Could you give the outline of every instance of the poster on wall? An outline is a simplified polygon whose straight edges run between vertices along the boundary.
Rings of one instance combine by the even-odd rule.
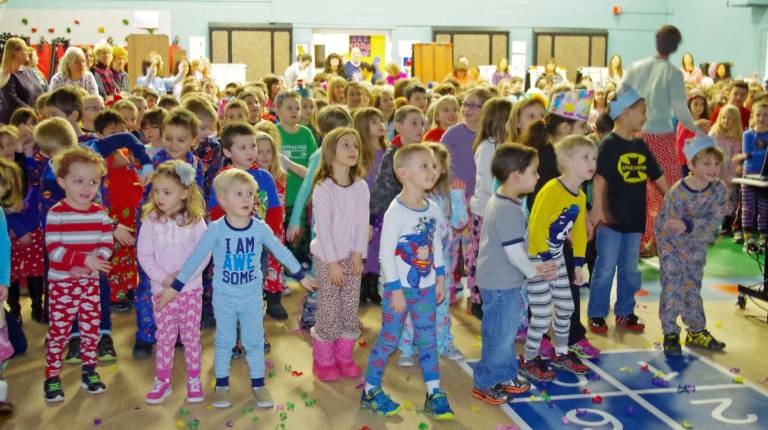
[[[354,47],[359,48],[363,57],[369,57],[371,54],[371,36],[365,35],[349,35],[349,48],[350,52]]]

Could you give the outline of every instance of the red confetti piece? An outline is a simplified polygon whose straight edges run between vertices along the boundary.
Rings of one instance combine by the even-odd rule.
[[[367,346],[367,342],[364,340],[362,340],[358,342],[360,348],[365,348]]]
[[[359,429],[360,430],[371,430],[368,426],[364,426]]]
[[[76,25],[80,25],[80,21],[78,20],[74,20],[74,24]]]
[[[303,372],[294,370],[294,371],[291,372],[291,375],[295,377],[299,377],[303,375]]]
[[[649,371],[648,364],[645,364],[641,365],[640,369],[645,372]]]
[[[590,394],[590,393],[589,389],[585,388],[582,391],[583,394]]]
[[[592,397],[592,403],[597,404],[601,404],[603,399],[602,398],[601,396],[597,395]]]
[[[34,33],[38,32],[37,31],[37,28],[33,27],[32,29],[31,27],[31,32]]]

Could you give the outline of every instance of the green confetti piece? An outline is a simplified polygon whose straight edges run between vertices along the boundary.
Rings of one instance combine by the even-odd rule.
[[[276,374],[272,371],[271,371],[269,372],[268,373],[268,378],[273,378],[275,375]]]
[[[279,415],[279,417],[281,421],[285,421],[287,418],[287,413],[285,412],[280,412]]]
[[[309,397],[309,393],[304,391],[302,391],[301,393],[301,397],[304,401],[305,400]]]
[[[293,411],[295,408],[295,404],[287,401],[286,408],[289,411]]]
[[[424,423],[425,422],[420,422],[418,426],[418,429],[421,430],[427,430],[429,428],[428,424]]]
[[[128,19],[124,19],[123,18],[122,23],[127,26],[128,24],[129,26],[129,21]]]
[[[22,18],[21,20],[22,24],[27,25],[28,23],[28,19],[26,18]]]
[[[255,416],[250,420],[255,423],[256,422],[260,419],[259,418],[258,416]]]
[[[241,409],[241,413],[244,414],[248,414],[254,411],[256,409],[253,407],[245,407]]]
[[[306,407],[314,407],[316,404],[316,400],[310,399],[308,399],[304,401]]]
[[[193,419],[187,423],[187,427],[191,430],[197,430],[199,427],[200,421],[197,419]]]
[[[181,408],[179,412],[180,416],[184,417],[189,415],[190,413],[189,409]]]

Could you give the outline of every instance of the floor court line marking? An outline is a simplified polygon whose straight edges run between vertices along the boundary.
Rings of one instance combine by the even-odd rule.
[[[732,373],[722,365],[721,365],[706,357],[701,355],[690,349],[686,347],[683,347],[683,350],[688,353],[695,356],[703,362],[715,368],[720,371],[724,374],[730,377],[734,377],[738,375]],[[757,391],[764,396],[768,398],[768,391],[756,383],[745,379],[743,383],[737,385],[744,385],[749,387]]]
[[[619,391],[612,391],[610,392],[592,392],[589,394],[574,394],[550,396],[550,401],[585,399],[590,399],[594,396],[598,395],[602,397],[609,397],[626,396],[626,393]],[[713,385],[695,386],[695,391],[710,391],[726,389],[744,389],[749,387],[742,384],[721,384]],[[679,388],[656,388],[636,390],[631,391],[640,395],[651,394],[658,394],[677,393]],[[511,400],[511,403],[536,403],[544,401],[538,397],[533,400],[529,397],[521,397]]]

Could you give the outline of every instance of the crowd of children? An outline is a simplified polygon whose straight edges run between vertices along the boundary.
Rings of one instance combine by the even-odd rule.
[[[431,89],[398,74],[397,79],[359,83],[322,72],[287,89],[276,75],[242,85],[229,83],[222,94],[212,81],[193,74],[176,82],[180,89],[174,97],[146,87],[105,100],[68,85],[39,96],[35,106],[19,108],[0,130],[0,298],[8,301],[10,317],[21,322],[20,290],[25,285],[31,298],[32,320],[49,325],[45,348],[44,400],[51,403],[65,400],[60,375],[63,362],[82,364],[82,387],[94,395],[108,389],[96,371],[97,363],[119,358],[111,337],[111,312],[136,311],[135,360],[155,356],[154,381],[147,380],[146,403],[161,404],[171,393],[172,362],[177,342],[184,346],[188,403],[203,402],[201,328],[215,326],[213,407],[229,408],[230,360],[246,354],[255,406],[269,408],[275,403],[265,384],[265,315],[281,321],[289,317],[280,300],[287,289],[283,272],[309,290],[300,323],[311,332],[314,375],[321,381],[364,377],[361,407],[389,417],[402,409],[381,387],[389,356],[399,349],[398,365],[408,368],[417,356],[426,388],[424,411],[441,420],[454,418],[445,392],[440,386],[440,359],[463,360],[452,339],[450,305],[465,295],[469,312],[481,319],[482,353],[474,372],[473,397],[495,405],[529,390],[531,382],[552,380],[555,368],[582,375],[590,370],[582,360],[600,356],[586,335],[607,333],[612,283],[618,270],[615,327],[641,333],[646,325],[635,313],[635,293],[641,288],[640,241],[646,230],[646,193],[651,183],[666,195],[654,228],[661,269],[660,317],[666,354],[681,354],[678,314],[688,328],[686,344],[720,351],[726,346],[708,333],[700,292],[707,247],[721,233],[764,248],[768,229],[768,200],[757,188],[732,185],[734,176],[763,172],[768,138],[768,100],[760,85],[722,80],[712,88],[690,88],[688,106],[702,132],[679,126],[677,159],[684,178],[671,185],[640,133],[646,120],[646,101],[629,85],[593,87],[591,81],[507,94],[520,83],[501,74],[494,86],[482,82],[468,88],[453,79]],[[368,301],[381,305],[381,327],[364,371],[352,359],[361,328],[357,310]],[[5,327],[0,332],[0,377],[11,353]],[[581,317],[580,295],[583,287],[590,288],[586,328]],[[518,358],[514,339],[523,344]]]

